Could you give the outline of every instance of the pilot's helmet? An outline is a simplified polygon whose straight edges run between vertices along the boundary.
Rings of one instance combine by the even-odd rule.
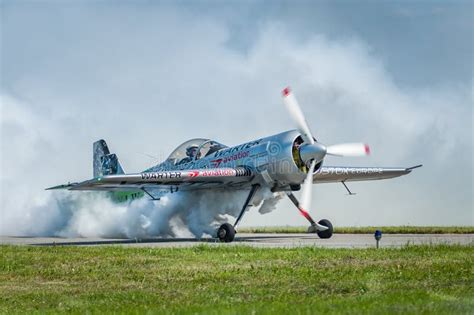
[[[192,145],[186,148],[186,155],[189,157],[194,157],[196,155],[198,147],[197,145]]]

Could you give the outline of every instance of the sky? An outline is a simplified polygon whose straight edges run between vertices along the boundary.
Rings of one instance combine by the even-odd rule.
[[[33,233],[35,222],[53,220],[48,207],[51,197],[44,187],[92,178],[92,143],[104,137],[126,171],[138,172],[164,159],[179,144],[193,137],[209,138],[232,145],[295,128],[281,101],[280,91],[289,84],[293,88],[314,134],[322,143],[368,142],[373,154],[366,158],[326,158],[324,165],[368,166],[402,166],[425,165],[408,176],[392,180],[349,184],[357,194],[349,197],[341,184],[314,185],[311,212],[315,218],[329,218],[335,226],[398,225],[474,225],[473,198],[473,5],[471,1],[71,1],[1,1],[0,21],[1,165],[1,202],[0,233]],[[307,225],[288,200],[283,199],[273,212],[261,216],[255,208],[244,216],[241,225]]]

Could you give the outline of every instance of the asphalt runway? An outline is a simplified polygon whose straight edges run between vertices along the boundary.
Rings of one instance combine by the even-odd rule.
[[[115,245],[135,247],[183,247],[196,246],[202,244],[221,246],[245,245],[259,247],[294,247],[309,246],[333,248],[366,248],[375,246],[375,240],[373,235],[365,234],[336,234],[330,239],[320,239],[314,234],[262,234],[237,234],[236,239],[231,243],[221,243],[214,239],[208,238],[203,239],[181,238],[163,238],[129,239],[81,238],[39,237],[22,237],[0,236],[0,244],[17,245],[52,246],[94,246]],[[474,245],[474,234],[384,234],[380,243],[380,247],[398,247],[410,244],[451,244]]]

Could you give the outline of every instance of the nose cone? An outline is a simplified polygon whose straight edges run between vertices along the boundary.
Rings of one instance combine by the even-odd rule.
[[[308,144],[301,146],[300,151],[300,156],[303,162],[308,165],[312,160],[316,161],[317,163],[323,160],[326,154],[326,147],[323,145],[319,143],[315,142],[314,144]]]

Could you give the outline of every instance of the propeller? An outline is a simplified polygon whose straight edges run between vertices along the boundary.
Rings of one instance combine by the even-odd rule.
[[[323,144],[315,141],[308,124],[300,107],[293,93],[289,87],[286,87],[282,92],[284,102],[285,106],[296,124],[301,134],[304,143],[300,148],[300,155],[303,161],[308,165],[314,160],[318,162],[324,159],[326,155],[346,157],[350,157],[365,156],[371,153],[368,145],[363,143],[348,143],[326,146]]]
[[[307,210],[311,204],[311,199],[313,179],[313,174],[315,170],[316,164],[324,159],[326,155],[349,157],[365,156],[370,154],[370,150],[368,145],[363,143],[346,143],[327,146],[321,143],[315,141],[304,115],[294,95],[288,86],[282,92],[284,104],[293,120],[296,124],[299,131],[304,142],[299,148],[300,158],[309,168],[308,172],[304,181],[302,189],[302,203],[295,203],[303,215],[320,231],[327,229],[327,227],[320,225],[312,220]],[[290,198],[294,202],[296,201],[292,199],[291,194]]]
[[[302,189],[301,208],[306,209],[304,210],[309,209],[310,205],[311,205],[312,195],[313,175],[316,164],[316,160],[313,160],[310,165],[309,170],[305,179]]]
[[[314,221],[308,211],[309,207],[311,204],[313,178],[313,174],[317,163],[314,159],[310,164],[309,170],[304,181],[302,189],[302,195],[301,202],[298,201],[291,192],[287,193],[290,199],[296,206],[302,215],[311,223],[312,229],[315,229],[315,231],[324,231],[328,229],[328,227],[322,225]]]
[[[305,118],[303,113],[294,95],[289,87],[287,87],[282,91],[284,103],[288,111],[297,125],[303,139],[305,143],[314,144],[315,142],[311,132]]]

